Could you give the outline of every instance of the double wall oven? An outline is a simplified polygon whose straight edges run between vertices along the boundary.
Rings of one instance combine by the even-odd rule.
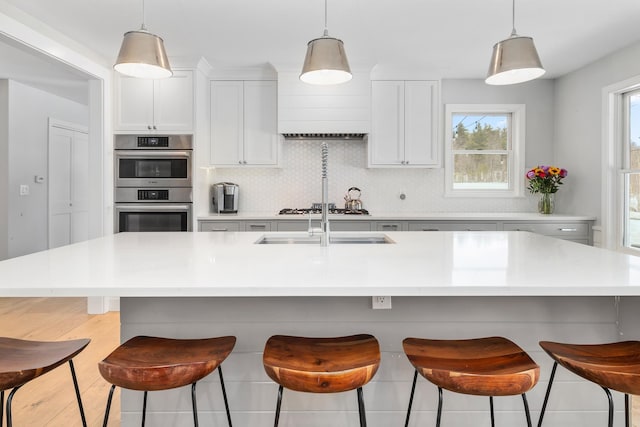
[[[192,231],[192,160],[193,144],[191,135],[116,135],[114,147],[115,189],[115,232],[150,231]]]

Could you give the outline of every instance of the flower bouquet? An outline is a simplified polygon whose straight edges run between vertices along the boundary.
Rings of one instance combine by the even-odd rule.
[[[561,168],[554,166],[538,166],[526,172],[526,177],[529,181],[528,188],[532,194],[541,193],[541,198],[538,204],[538,209],[540,213],[547,214],[553,213],[554,205],[553,194],[557,192],[560,185],[562,185],[562,180],[566,177],[568,173],[566,169]]]

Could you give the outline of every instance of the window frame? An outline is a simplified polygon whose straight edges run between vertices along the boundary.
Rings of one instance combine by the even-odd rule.
[[[627,142],[625,94],[640,89],[640,76],[636,76],[602,88],[602,116],[603,120],[602,133],[602,152],[601,227],[594,226],[594,245],[638,256],[640,256],[640,250],[625,245],[625,238],[626,204],[624,175],[626,154],[624,150]]]
[[[630,240],[630,231],[627,227],[630,221],[630,207],[628,203],[629,179],[631,176],[640,173],[640,169],[635,169],[631,168],[631,160],[630,127],[631,121],[630,100],[631,96],[636,96],[640,95],[640,88],[635,87],[621,93],[622,109],[622,116],[620,121],[622,128],[620,132],[622,137],[619,142],[621,151],[619,159],[620,163],[618,170],[619,177],[618,181],[621,187],[618,191],[619,196],[618,207],[621,212],[617,218],[621,223],[619,227],[620,233],[618,239],[618,243],[624,250],[636,254],[640,254],[640,248],[636,246],[632,246]]]
[[[445,104],[445,130],[444,134],[445,158],[445,197],[470,197],[493,198],[511,198],[524,197],[525,153],[526,106],[522,104]],[[454,189],[454,151],[452,145],[453,136],[452,119],[453,114],[466,114],[464,113],[481,114],[511,114],[511,150],[507,149],[507,156],[509,160],[508,176],[509,188],[504,190],[488,189]]]

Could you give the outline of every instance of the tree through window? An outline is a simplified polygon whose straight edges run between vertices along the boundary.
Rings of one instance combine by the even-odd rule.
[[[500,105],[447,105],[447,136],[446,140],[447,150],[446,166],[447,180],[447,191],[449,195],[457,195],[516,196],[522,194],[522,181],[521,176],[524,172],[522,160],[523,152],[524,106]]]

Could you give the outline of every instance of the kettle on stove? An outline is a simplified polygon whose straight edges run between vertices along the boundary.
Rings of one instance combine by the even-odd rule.
[[[361,191],[358,187],[352,187],[348,189],[346,194],[344,198],[345,200],[345,209],[348,211],[359,211],[363,209],[363,205],[360,199]]]

